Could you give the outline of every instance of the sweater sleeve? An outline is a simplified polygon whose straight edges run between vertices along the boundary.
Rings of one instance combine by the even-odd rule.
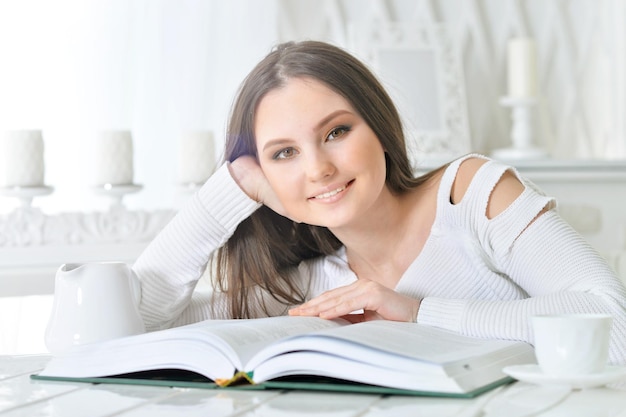
[[[260,204],[249,198],[239,187],[231,176],[226,163],[218,169],[154,239],[134,263],[133,269],[141,281],[142,295],[139,309],[149,331],[168,327],[182,321],[195,321],[223,315],[225,310],[225,303],[220,294],[195,294],[196,300],[192,301],[195,287],[205,270],[211,255],[230,238],[239,224],[257,210]]]
[[[504,211],[492,219],[488,219],[483,215],[489,194],[481,191],[481,197],[472,201],[473,205],[462,212],[467,215],[482,260],[492,272],[514,283],[521,291],[519,295],[510,299],[490,299],[427,297],[423,300],[418,317],[418,321],[477,337],[522,340],[533,344],[533,336],[529,318],[533,315],[567,313],[602,313],[614,316],[609,358],[611,363],[626,364],[626,288],[600,255],[569,225],[552,209],[534,219],[544,206],[551,204],[551,199],[546,198],[530,184],[526,182],[526,189],[521,196]],[[491,178],[498,178],[505,168],[499,166]],[[484,178],[478,175],[471,185],[483,183]]]
[[[609,357],[611,363],[626,364],[626,288],[601,256],[568,224],[553,210],[539,217],[522,233],[502,260],[502,271],[528,293],[529,298],[511,302],[469,302],[463,322],[463,329],[468,332],[483,332],[487,334],[496,331],[502,333],[510,332],[509,337],[533,342],[533,336],[528,324],[530,316],[540,314],[575,313],[603,313],[613,316],[612,336]],[[477,319],[487,316],[492,318],[479,326]]]

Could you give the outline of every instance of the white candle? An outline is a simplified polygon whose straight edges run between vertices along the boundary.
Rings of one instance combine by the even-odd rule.
[[[0,153],[2,157],[2,165],[4,168],[0,186],[5,187],[39,187],[44,185],[44,146],[41,130],[15,130],[5,132],[2,138]]]
[[[116,185],[128,185],[133,183],[133,150],[132,135],[130,131],[124,130],[115,131],[115,130],[100,132],[97,137],[95,149],[94,162],[94,176],[93,183],[97,185],[103,185],[107,184]]]
[[[212,132],[208,131],[194,131],[183,133],[180,138],[178,160],[178,182],[181,184],[203,184],[210,176],[214,170],[215,162],[215,154],[213,136]]]
[[[514,38],[509,41],[508,46],[508,96],[514,98],[534,98],[537,94],[537,68],[536,49],[534,40],[527,38]]]

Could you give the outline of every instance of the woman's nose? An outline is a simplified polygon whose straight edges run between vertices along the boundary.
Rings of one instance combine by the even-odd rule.
[[[323,152],[319,151],[315,151],[317,152],[312,152],[308,155],[307,160],[306,172],[308,177],[311,181],[317,181],[325,179],[333,175],[335,171],[335,166],[332,162],[331,158]]]

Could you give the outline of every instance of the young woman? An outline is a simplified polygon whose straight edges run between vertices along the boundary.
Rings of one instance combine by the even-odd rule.
[[[142,313],[148,329],[159,329],[210,318],[245,318],[288,314],[334,318],[344,316],[353,321],[381,318],[422,323],[477,337],[533,341],[528,321],[532,315],[554,313],[607,313],[614,316],[610,362],[626,363],[626,289],[604,261],[554,210],[554,202],[520,177],[514,169],[479,155],[467,155],[422,177],[414,177],[406,153],[400,118],[388,95],[364,65],[343,50],[324,43],[309,41],[280,45],[253,69],[241,86],[229,121],[224,163],[136,261],[134,268],[142,282]],[[216,289],[208,294],[193,290],[208,266]]]

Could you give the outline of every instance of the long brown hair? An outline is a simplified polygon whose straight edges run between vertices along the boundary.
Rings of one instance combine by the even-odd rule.
[[[338,47],[319,41],[305,41],[297,43],[289,42],[278,46],[261,61],[243,81],[233,106],[227,130],[224,159],[231,162],[243,155],[257,156],[254,128],[257,106],[267,93],[284,85],[288,79],[307,77],[321,82],[345,98],[375,133],[385,150],[386,166],[386,184],[393,193],[401,194],[423,183],[423,178],[414,178],[407,154],[401,120],[392,101],[378,80],[366,66],[350,54]],[[327,228],[297,223],[276,213],[267,207],[263,206],[238,226],[234,234],[215,256],[215,283],[218,289],[228,294],[230,314],[234,318],[247,318],[269,313],[258,290],[265,292],[286,306],[303,303],[306,295],[291,282],[290,275],[301,261],[333,253],[343,245]]]

